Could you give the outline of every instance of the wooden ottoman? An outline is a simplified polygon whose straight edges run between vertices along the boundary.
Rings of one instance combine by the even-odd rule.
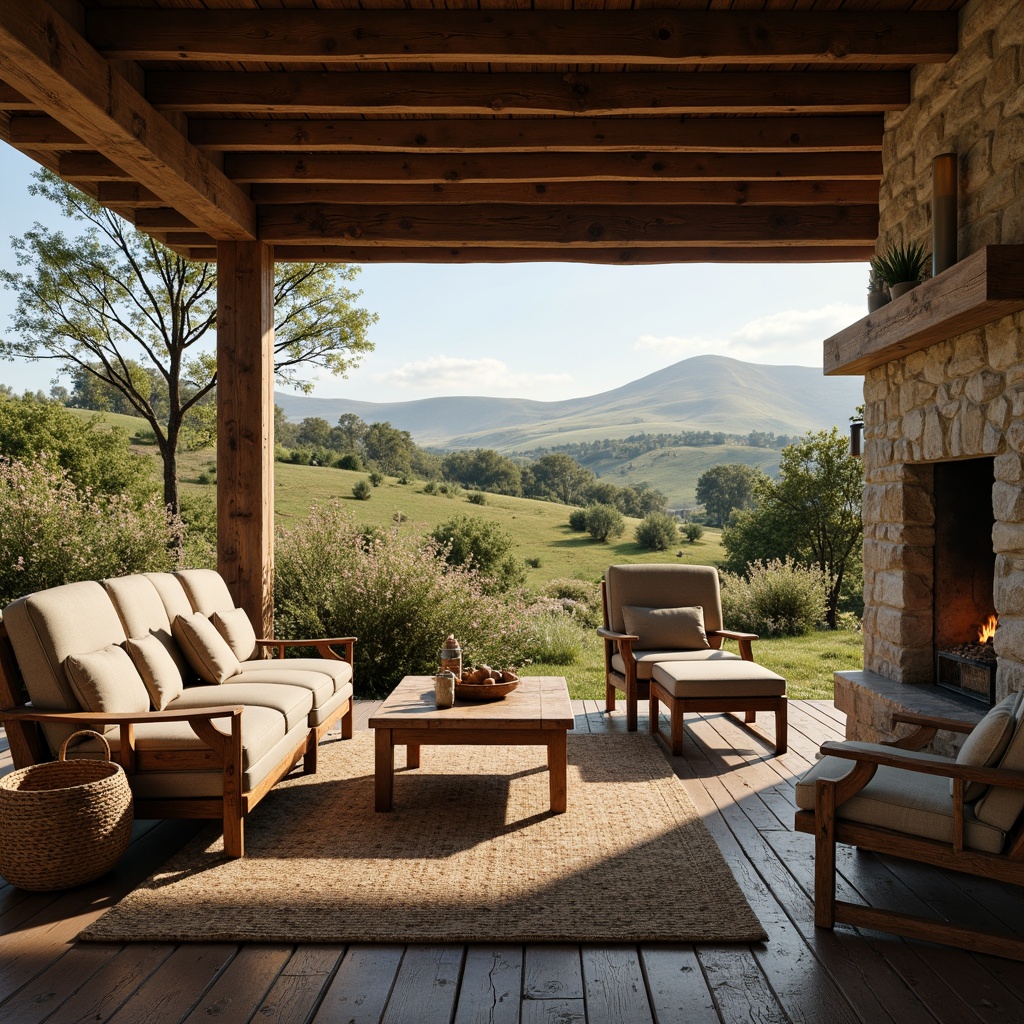
[[[775,752],[782,755],[787,749],[787,712],[786,679],[748,659],[705,662],[664,662],[653,665],[650,689],[650,733],[667,743],[673,756],[682,754],[683,721],[685,712],[704,712],[709,711],[744,712],[744,722],[754,722],[758,711],[775,711]],[[659,701],[667,706],[670,714],[670,738],[661,732],[659,723]]]

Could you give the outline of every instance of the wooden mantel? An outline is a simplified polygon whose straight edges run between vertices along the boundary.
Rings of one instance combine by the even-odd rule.
[[[992,322],[1024,308],[1024,244],[987,246],[824,341],[824,371],[826,375],[860,375],[875,367]]]

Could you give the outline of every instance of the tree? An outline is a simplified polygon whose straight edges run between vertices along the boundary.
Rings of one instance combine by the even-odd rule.
[[[608,505],[592,505],[587,510],[587,531],[593,539],[602,542],[607,542],[610,538],[619,537],[624,533],[625,525],[622,515],[615,507]]]
[[[667,513],[653,512],[647,515],[637,527],[635,535],[637,543],[641,546],[650,550],[665,550],[679,542],[679,521],[673,516]]]
[[[560,452],[544,455],[532,465],[531,496],[550,498],[565,504],[584,504],[588,490],[596,479],[594,473],[578,464],[574,459]],[[524,490],[528,482],[524,474]]]
[[[697,479],[696,500],[704,505],[710,525],[725,526],[733,510],[749,508],[753,503],[756,483],[763,475],[760,470],[741,464],[724,464],[711,467]]]
[[[493,522],[482,518],[459,515],[438,525],[429,535],[438,545],[449,565],[475,569],[482,579],[485,593],[504,592],[525,582],[525,570],[512,553],[515,542],[511,534]]]
[[[0,281],[17,296],[13,335],[0,340],[0,357],[56,361],[64,370],[89,373],[120,394],[154,432],[163,462],[164,502],[178,511],[177,453],[190,417],[198,416],[216,384],[216,360],[211,348],[216,322],[216,269],[212,265],[188,262],[47,171],[39,171],[30,192],[52,201],[65,216],[85,227],[73,236],[37,225],[22,238],[11,239],[22,272],[0,271]],[[275,372],[280,382],[309,392],[313,386],[302,374],[313,367],[345,374],[372,345],[365,335],[377,316],[353,304],[360,294],[347,287],[359,271],[357,267],[307,263],[278,265],[275,276]]]
[[[491,449],[476,449],[471,451],[452,452],[443,457],[441,463],[442,472],[446,479],[456,481],[466,486],[494,493],[518,496],[522,494],[522,475],[519,466],[510,459]]]
[[[396,476],[410,469],[410,461],[415,445],[409,432],[395,428],[388,422],[371,424],[365,432],[363,443],[367,459],[375,462],[381,471]]]
[[[859,567],[862,537],[861,504],[863,482],[861,462],[850,456],[848,439],[836,430],[814,432],[782,450],[778,481],[762,477],[756,486],[756,508],[738,513],[730,526],[723,533],[723,543],[730,556],[726,568],[741,572],[754,561],[789,558],[821,569],[827,581],[826,620],[831,629],[836,627],[840,596],[846,575]]]

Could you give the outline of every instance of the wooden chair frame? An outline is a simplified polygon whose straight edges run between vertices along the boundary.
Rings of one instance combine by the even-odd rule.
[[[39,725],[43,723],[106,727],[119,726],[120,748],[113,756],[131,779],[136,772],[221,771],[223,779],[222,797],[136,798],[135,815],[146,818],[222,819],[225,851],[231,858],[244,856],[244,818],[276,784],[302,760],[304,773],[315,772],[317,743],[331,725],[341,719],[342,738],[352,738],[353,702],[350,697],[322,724],[311,729],[251,791],[241,789],[243,755],[241,729],[242,706],[234,706],[142,712],[135,714],[111,714],[82,711],[64,712],[37,710],[25,701],[20,671],[4,624],[0,620],[0,721],[5,727],[15,769],[53,760]],[[149,752],[136,748],[134,726],[153,721],[186,721],[207,748],[198,750]],[[351,660],[354,638],[305,641],[258,640],[261,647],[278,647],[283,652],[285,646],[313,646],[322,652],[332,644],[345,646]],[[219,718],[230,718],[230,730],[227,736],[210,723]],[[341,660],[335,651],[323,656]]]
[[[969,781],[1024,790],[1024,772],[961,765],[937,758],[928,761],[903,755],[902,750],[920,751],[940,729],[969,734],[974,726],[960,721],[906,713],[894,715],[893,722],[918,726],[913,734],[886,745],[890,750],[880,751],[877,747],[851,741],[823,743],[821,755],[838,757],[851,761],[850,771],[840,778],[816,780],[815,811],[796,811],[794,829],[815,835],[815,925],[830,929],[838,922],[1024,961],[1024,938],[841,901],[836,898],[836,842],[947,869],[1020,885],[1024,884],[1024,822],[1018,822],[1008,836],[1004,852],[996,854],[964,848],[964,790]],[[950,843],[911,836],[886,828],[845,821],[837,817],[836,809],[866,786],[881,765],[953,779],[953,835]]]

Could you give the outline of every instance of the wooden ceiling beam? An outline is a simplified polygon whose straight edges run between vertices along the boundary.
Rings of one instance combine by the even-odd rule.
[[[734,245],[745,247],[782,244],[789,245],[874,244],[878,229],[878,206],[836,207],[714,207],[702,206],[568,207],[480,205],[449,207],[422,205],[378,207],[314,204],[259,207],[260,240],[271,243],[320,244],[330,240],[363,245],[537,246]]]
[[[59,151],[90,150],[95,149],[93,145],[84,141],[74,132],[52,117],[41,115],[16,114],[10,118],[10,143],[19,148],[32,148],[38,150],[54,150]]]
[[[151,71],[146,74],[146,94],[156,107],[172,111],[229,113],[406,114],[657,114],[661,116],[701,113],[874,113],[905,108],[910,99],[909,73],[885,71],[847,72],[729,72],[685,73],[664,72],[596,73],[314,72],[240,72]]]
[[[302,156],[266,153],[226,154],[223,171],[237,183],[437,182],[476,182],[629,180],[701,181],[729,179],[760,180],[880,180],[883,172],[880,153],[794,154],[683,154],[637,152],[633,153],[535,153],[470,155],[398,154],[309,154]]]
[[[884,64],[945,62],[957,51],[957,18],[955,12],[860,12],[608,10],[149,10],[94,9],[87,12],[86,33],[93,45],[110,59],[156,61],[321,62],[385,61],[392,63],[412,61],[532,63],[733,64],[797,63],[802,64]]]
[[[4,81],[0,80],[0,110],[12,112],[17,111],[32,111],[37,109],[35,103]],[[4,65],[0,60],[0,71]]]
[[[72,183],[89,182],[116,181],[130,182],[134,179],[131,173],[123,169],[119,165],[100,153],[92,151],[85,152],[69,151],[60,153],[58,171],[61,178]]]
[[[174,207],[188,211],[196,223],[217,238],[247,240],[254,238],[256,217],[254,205],[239,188],[228,180],[202,151],[195,148],[70,25],[46,3],[0,0],[0,77],[40,109],[56,119]]]
[[[166,205],[162,199],[147,189],[132,182],[112,181],[107,181],[98,183],[97,200],[103,205],[113,207],[121,207],[133,209],[160,208]]]
[[[608,205],[680,204],[685,205],[866,205],[878,202],[878,183],[874,181],[822,181],[611,182],[588,182],[585,186],[572,182],[542,183],[523,181],[495,184],[455,184],[255,185],[252,189],[253,202],[273,205],[318,203],[364,205],[524,204],[563,205],[597,204]]]
[[[581,262],[597,264],[628,265],[688,263],[774,263],[865,262],[874,255],[874,245],[733,247],[659,246],[604,248],[585,247],[461,247],[322,245],[274,245],[274,262],[407,263],[452,264],[528,262]],[[211,261],[217,259],[214,246],[184,248],[178,245],[177,251],[191,259]]]
[[[200,148],[225,152],[350,152],[393,151],[439,153],[466,152],[621,151],[785,153],[794,152],[880,151],[884,124],[881,114],[843,117],[747,117],[551,118],[511,119],[507,118],[386,120],[256,120],[190,118],[189,139]]]

